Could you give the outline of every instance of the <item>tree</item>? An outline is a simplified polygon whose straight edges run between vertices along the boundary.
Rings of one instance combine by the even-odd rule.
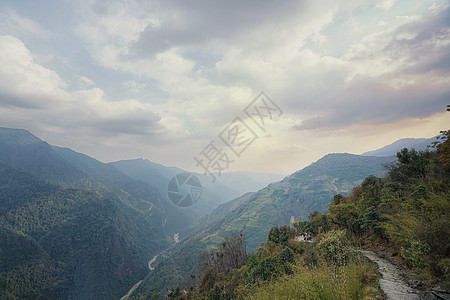
[[[382,183],[381,179],[373,175],[369,175],[371,176],[366,177],[361,186],[361,196],[360,205],[362,209],[366,209],[372,206],[377,208],[380,203],[380,192],[382,187]]]
[[[359,210],[356,204],[352,203],[344,203],[339,205],[330,205],[329,209],[330,213],[330,218],[333,223],[341,227],[351,230],[354,234],[359,235],[360,233],[360,227],[358,221],[360,215]]]
[[[385,218],[382,218],[381,214],[378,209],[373,206],[367,208],[362,215],[361,215],[359,219],[359,223],[362,229],[364,229],[369,230],[370,234],[371,234],[378,237],[383,237],[383,233],[382,222]]]
[[[344,197],[343,195],[339,193],[340,194],[336,194],[333,198],[333,203],[334,205],[338,205],[343,201]]]
[[[436,138],[439,140],[433,143],[435,148],[437,148],[438,156],[439,161],[442,163],[444,171],[449,173],[450,169],[450,143],[449,139],[450,135],[450,130],[445,130],[447,131],[440,131],[440,135]],[[447,107],[447,111],[449,111],[449,107]]]
[[[268,235],[268,240],[273,242],[276,243],[282,244],[283,246],[287,246],[288,244],[289,239],[294,238],[295,236],[295,229],[294,229],[289,226],[285,225],[277,227],[277,226],[271,228]]]
[[[233,233],[232,235],[224,239],[224,241],[219,245],[218,249],[204,252],[200,258],[198,263],[203,272],[203,276],[199,282],[200,290],[205,291],[211,290],[222,275],[233,269],[238,269],[245,261],[247,257],[245,238],[243,234],[239,234]]]

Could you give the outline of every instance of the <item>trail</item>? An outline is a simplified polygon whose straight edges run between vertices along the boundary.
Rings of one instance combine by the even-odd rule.
[[[379,281],[379,285],[384,294],[386,295],[388,300],[419,300],[418,292],[412,288],[407,286],[401,277],[402,272],[394,265],[388,261],[380,257],[371,251],[364,251],[360,250],[359,252],[378,265],[378,269],[382,276],[382,277]]]
[[[162,252],[159,254],[154,256],[148,263],[148,267],[151,271],[154,270],[154,267],[152,267],[152,264]]]
[[[121,298],[121,300],[125,300],[129,298],[133,292],[137,289],[142,282],[144,280],[142,280],[138,282]],[[150,270],[150,271],[154,270],[154,267],[152,265],[152,263],[156,260],[158,256],[162,254],[165,250],[160,253],[156,255],[150,260],[148,262],[148,267]]]
[[[127,294],[122,297],[121,300],[123,300],[128,299],[131,295],[141,283],[142,281],[142,280],[138,282],[127,292]]]

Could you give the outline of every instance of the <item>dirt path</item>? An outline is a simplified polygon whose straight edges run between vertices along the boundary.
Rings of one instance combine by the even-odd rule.
[[[142,282],[144,280],[142,280],[138,282],[127,292],[127,294],[122,297],[121,300],[125,300],[129,298],[133,292],[137,289]],[[152,263],[156,260],[158,256],[162,254],[164,251],[156,255],[149,261],[148,262],[148,267],[150,270],[150,271],[154,270],[154,267],[152,265]]]
[[[157,258],[161,253],[159,254],[154,256],[148,263],[148,267],[151,271],[154,270],[154,266],[153,268],[152,264]]]
[[[378,269],[382,276],[382,277],[379,281],[379,285],[381,289],[387,297],[388,300],[419,300],[418,292],[412,288],[407,286],[401,277],[401,271],[394,265],[388,261],[380,257],[371,251],[363,251],[359,251],[359,252],[378,265]]]
[[[129,298],[133,292],[137,289],[137,287],[141,284],[142,280],[138,282],[127,292],[127,294],[122,297],[121,300],[125,300]]]

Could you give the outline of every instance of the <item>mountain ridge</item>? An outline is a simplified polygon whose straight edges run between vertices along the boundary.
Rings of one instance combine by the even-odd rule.
[[[201,252],[218,244],[226,237],[233,232],[245,234],[248,249],[251,251],[264,242],[270,227],[288,224],[293,220],[305,220],[312,211],[317,210],[322,212],[326,210],[331,199],[336,193],[350,193],[353,187],[361,183],[364,178],[372,174],[380,176],[384,173],[384,165],[395,160],[395,157],[366,157],[358,155],[345,153],[336,153],[327,155],[308,166],[286,177],[281,181],[270,184],[257,192],[246,194],[220,206],[205,218],[198,222],[196,227],[191,231],[194,233],[178,244],[174,246],[172,250],[165,253],[167,257],[159,260],[155,270],[151,272],[137,289],[135,295],[155,290],[163,291],[165,288],[178,286],[182,280],[190,275]]]
[[[365,152],[360,155],[365,156],[386,156],[395,155],[399,151],[404,148],[412,149],[413,148],[418,151],[423,150],[428,150],[428,145],[432,145],[432,142],[436,141],[436,137],[431,138],[406,138],[400,139],[390,144],[384,146],[378,149]]]

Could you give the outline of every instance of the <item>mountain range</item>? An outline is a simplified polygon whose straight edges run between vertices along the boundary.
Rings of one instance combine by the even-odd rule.
[[[202,209],[188,211],[177,207],[165,200],[165,194],[160,194],[167,186],[167,177],[157,176],[144,181],[134,179],[119,171],[115,165],[120,165],[124,170],[129,162],[106,164],[70,149],[50,145],[25,130],[0,128],[0,246],[0,298],[12,299],[20,298],[109,299],[120,297],[137,281],[143,278],[148,272],[148,262],[151,257],[175,243],[174,234],[184,230],[220,203],[229,200],[221,193],[228,187],[218,185],[215,192],[211,188],[202,198],[207,204],[210,196],[212,205],[198,206]],[[258,180],[236,174],[239,180],[247,181],[257,189]],[[228,194],[233,197],[240,192],[234,190]],[[150,162],[139,160],[143,166]],[[259,187],[263,187],[267,182],[261,181]],[[166,167],[167,175],[171,169]]]
[[[316,210],[322,212],[326,211],[330,200],[337,193],[347,194],[351,192],[353,187],[359,185],[366,176],[371,175],[380,176],[384,174],[384,165],[395,161],[395,156],[384,157],[364,156],[349,154],[329,154],[309,166],[286,177],[282,181],[270,184],[257,192],[248,193],[220,206],[191,229],[191,233],[168,251],[163,252],[155,268],[144,280],[135,293],[147,293],[154,290],[163,291],[168,288],[177,286],[187,280],[196,267],[197,260],[204,250],[212,248],[227,236],[234,232],[245,234],[247,245],[247,250],[252,251],[267,239],[267,235],[271,227],[280,225],[289,224],[293,221],[306,220],[309,214]]]
[[[213,184],[207,175],[196,174],[203,187],[201,200],[191,207],[181,208],[172,204],[167,198],[167,183],[175,175],[187,171],[174,167],[168,167],[143,159],[139,159],[105,163],[67,148],[52,146],[25,130],[0,128],[0,299],[40,298],[87,299],[119,299],[137,282],[144,279],[135,293],[159,290],[179,285],[194,270],[199,255],[206,249],[211,248],[232,232],[245,233],[248,249],[253,250],[264,241],[271,226],[288,224],[295,220],[305,220],[313,210],[325,211],[332,196],[337,193],[347,194],[368,175],[383,175],[383,165],[394,161],[394,156],[379,157],[401,144],[375,151],[375,156],[344,154],[329,154],[311,165],[284,178],[278,174],[225,173]],[[148,269],[151,260],[153,270]]]
[[[418,151],[423,151],[427,150],[432,143],[436,141],[436,137],[431,138],[406,138],[398,140],[377,150],[369,151],[362,154],[364,156],[390,156],[394,155],[402,149],[405,148],[411,149],[412,148]]]

